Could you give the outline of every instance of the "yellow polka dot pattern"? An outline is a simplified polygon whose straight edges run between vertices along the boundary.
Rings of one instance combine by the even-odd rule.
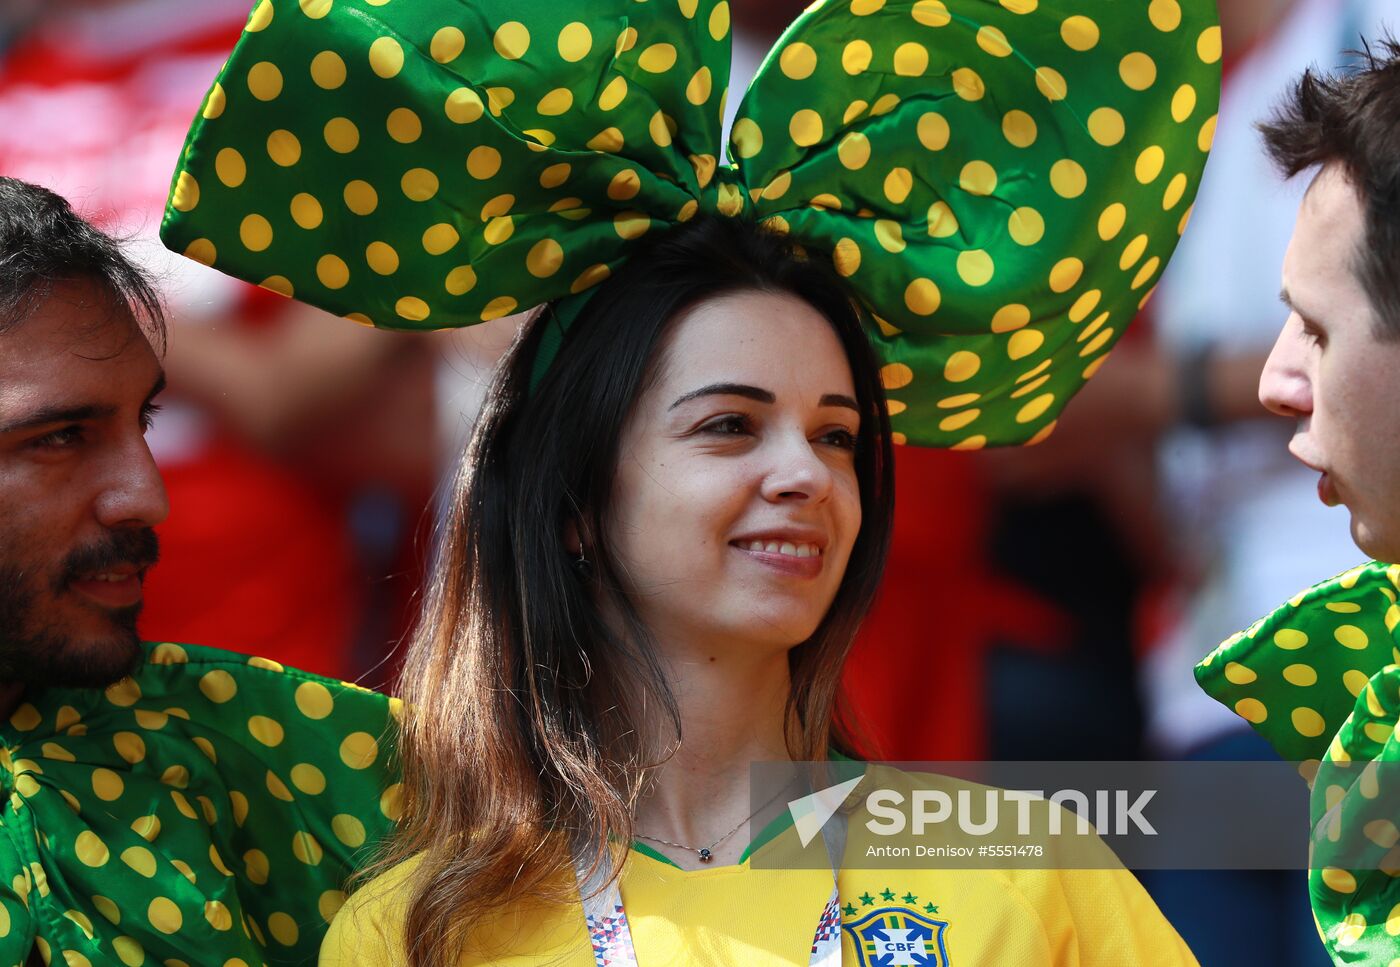
[[[390,830],[396,809],[383,796],[395,783],[387,752],[393,721],[389,699],[358,687],[284,668],[275,662],[190,645],[146,644],[146,661],[135,676],[105,690],[48,689],[20,705],[0,727],[0,780],[9,801],[0,803],[0,869],[19,872],[0,877],[0,963],[24,963],[35,946],[56,963],[147,965],[312,962],[346,879]]]
[[[1309,894],[1324,944],[1337,963],[1390,963],[1400,931],[1400,882],[1397,878],[1397,798],[1400,794],[1400,634],[1400,567],[1373,562],[1353,569],[1302,592],[1250,628],[1223,643],[1195,669],[1198,681],[1209,694],[1239,712],[1286,759],[1295,762],[1312,787]]]
[[[1039,442],[1121,335],[1171,254],[1205,162],[1203,124],[1217,110],[1219,78],[1212,2],[1168,0],[1102,7],[1059,0],[815,3],[802,14],[742,97],[724,165],[719,141],[729,78],[731,14],[723,0],[520,5],[507,0],[473,0],[469,20],[423,5],[385,2],[366,20],[353,2],[307,0],[245,32],[192,130],[162,232],[168,245],[228,272],[363,323],[402,329],[460,327],[588,292],[642,244],[699,213],[753,217],[829,258],[882,325],[870,333],[883,362],[908,366],[914,377],[895,393],[892,426],[906,442],[944,447]],[[1130,270],[1090,230],[1115,205],[1115,235],[1147,241]],[[993,325],[1006,305],[1027,306],[1033,317],[1015,332]],[[975,403],[948,413],[950,370]],[[1016,378],[1044,362],[1032,390]]]

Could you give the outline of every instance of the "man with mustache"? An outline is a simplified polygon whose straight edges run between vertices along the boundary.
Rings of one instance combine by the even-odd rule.
[[[165,490],[143,436],[164,381],[159,354],[165,335],[160,301],[150,282],[110,238],[78,217],[59,195],[16,179],[0,177],[0,964],[215,964],[308,963],[344,896],[345,881],[390,827],[398,806],[388,764],[393,705],[384,696],[258,658],[194,645],[142,642],[137,631],[144,574],[158,559],[154,529],[169,513]]]

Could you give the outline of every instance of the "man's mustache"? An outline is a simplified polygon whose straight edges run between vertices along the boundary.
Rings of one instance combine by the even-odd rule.
[[[76,580],[122,566],[131,566],[143,571],[154,565],[159,560],[159,548],[157,536],[152,528],[137,528],[113,531],[103,540],[74,550],[63,560],[58,579],[58,589],[63,590]]]

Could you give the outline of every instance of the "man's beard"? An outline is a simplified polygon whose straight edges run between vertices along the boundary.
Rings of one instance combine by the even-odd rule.
[[[142,657],[136,623],[142,605],[106,610],[112,624],[109,635],[79,642],[50,623],[50,617],[39,612],[40,593],[22,568],[0,561],[0,682],[19,683],[32,688],[51,686],[87,688],[103,688],[129,675]],[[129,564],[144,569],[157,562],[159,545],[153,529],[112,531],[105,540],[73,551],[64,561],[50,591],[55,596],[71,594],[70,585],[81,577]]]

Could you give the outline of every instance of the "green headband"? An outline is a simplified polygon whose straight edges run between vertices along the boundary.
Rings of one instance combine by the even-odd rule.
[[[1096,370],[1155,284],[1186,223],[1213,133],[1219,92],[1220,36],[1212,0],[1136,0],[1102,4],[1051,0],[818,0],[783,34],[745,94],[729,143],[730,166],[718,159],[730,60],[730,11],[724,0],[436,0],[261,0],[190,132],[161,232],[167,246],[228,273],[360,322],[399,330],[464,326],[586,291],[610,275],[649,235],[704,211],[752,217],[829,257],[879,322],[873,332],[898,441],[966,449],[1043,440],[1066,402]]]

